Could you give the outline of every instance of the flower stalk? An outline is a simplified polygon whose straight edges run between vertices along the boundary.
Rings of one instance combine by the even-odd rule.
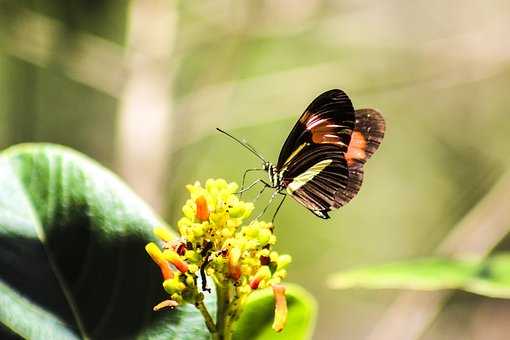
[[[206,326],[211,334],[217,334],[217,329],[213,319],[211,316],[204,303],[203,300],[200,300],[195,303],[196,308],[199,310],[203,317],[205,322]]]
[[[217,334],[215,335],[215,339],[222,340],[227,340],[231,339],[231,319],[229,314],[229,308],[231,301],[230,286],[223,287],[216,285],[217,303]]]
[[[175,237],[166,227],[158,227],[153,230],[162,243],[162,251],[154,242],[147,245],[146,250],[161,270],[163,278],[163,287],[170,298],[156,305],[155,310],[172,309],[186,303],[191,303],[199,310],[204,319],[205,325],[215,340],[228,340],[232,338],[234,326],[242,311],[251,292],[260,289],[273,287],[275,298],[275,317],[273,328],[277,331],[281,331],[285,325],[287,312],[285,297],[285,289],[280,283],[286,275],[286,268],[291,261],[290,255],[281,255],[272,249],[276,241],[273,224],[256,220],[246,223],[254,208],[253,203],[241,201],[235,193],[238,188],[237,184],[218,179],[207,181],[204,187],[198,183],[186,186],[191,195],[182,209],[183,216],[177,223],[180,237]],[[204,301],[205,295],[210,293],[209,284],[214,284],[216,293],[216,319],[214,320]]]

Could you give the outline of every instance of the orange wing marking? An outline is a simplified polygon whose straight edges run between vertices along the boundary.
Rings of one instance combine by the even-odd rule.
[[[365,151],[367,147],[367,142],[365,138],[361,132],[357,131],[353,131],[347,152],[345,153],[345,157],[348,165],[350,166],[357,160],[362,161],[366,159],[366,155]]]
[[[314,127],[310,129],[312,135],[312,139],[313,143],[318,144],[335,144],[345,146],[341,139],[341,137],[337,134],[335,128],[339,125],[324,125],[320,126]]]

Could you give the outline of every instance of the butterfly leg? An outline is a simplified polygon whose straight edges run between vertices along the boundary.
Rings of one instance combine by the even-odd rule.
[[[242,177],[242,182],[241,187],[239,192],[240,194],[241,199],[244,192],[244,188],[246,177],[249,172],[258,171],[265,171],[264,169],[260,168],[253,168],[249,169],[246,169]]]
[[[265,189],[269,187],[267,184],[268,183],[263,183],[265,184],[262,188],[257,194],[254,200],[253,201],[254,205],[256,203],[262,194],[265,190]]]
[[[283,196],[279,204],[276,209],[271,221],[271,222],[273,225],[276,217],[276,216],[284,202],[287,196],[287,194],[282,192],[278,191],[279,194]]]
[[[260,183],[264,183],[264,185],[268,185],[267,184],[264,180],[260,179],[257,179],[245,188],[242,189],[235,193],[236,194],[240,194],[240,198],[241,198],[243,193],[249,190],[257,184]]]
[[[265,207],[254,219],[254,220],[258,219],[265,214],[265,213],[271,204],[275,197],[278,192],[276,189],[272,194],[270,199],[266,206]]]

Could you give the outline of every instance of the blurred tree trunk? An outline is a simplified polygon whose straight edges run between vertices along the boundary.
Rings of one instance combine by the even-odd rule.
[[[118,124],[119,136],[117,143],[117,159],[120,173],[134,189],[140,195],[151,204],[154,209],[161,212],[163,204],[165,172],[169,161],[169,135],[171,119],[171,82],[173,78],[170,63],[175,37],[177,16],[174,2],[163,0],[134,0],[131,5],[129,12],[126,61],[129,73],[121,99]]]

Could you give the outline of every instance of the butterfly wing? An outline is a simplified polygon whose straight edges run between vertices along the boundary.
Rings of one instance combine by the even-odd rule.
[[[335,208],[342,206],[350,201],[358,192],[361,186],[363,179],[363,166],[368,159],[375,153],[383,139],[385,130],[385,121],[380,112],[374,109],[361,109],[355,111],[355,126],[348,149],[345,155],[346,162],[348,167],[349,179],[347,187],[339,192],[335,195]]]
[[[354,126],[355,115],[353,106],[349,98],[342,90],[336,89],[325,92],[320,95],[308,106],[291,131],[281,150],[277,164],[277,169],[282,169],[285,165],[291,161],[293,157],[307,145],[316,144],[327,144],[337,146],[339,152],[346,152]]]
[[[336,206],[336,193],[348,190],[349,178],[349,171],[344,155],[336,145],[321,144],[315,145],[308,145],[304,148],[294,157],[291,160],[283,170],[283,175],[282,182],[289,194],[300,203],[306,207],[316,215],[322,218],[329,218],[328,212],[332,207]]]
[[[292,130],[283,147],[278,160],[277,169],[281,174],[283,186],[296,200],[321,218],[329,218],[328,212],[333,208],[338,208],[351,200],[359,190],[363,177],[363,165],[366,161],[376,150],[384,135],[384,120],[379,112],[371,109],[354,110],[350,101],[346,94],[340,90],[331,90],[322,94],[313,101],[305,111]]]

